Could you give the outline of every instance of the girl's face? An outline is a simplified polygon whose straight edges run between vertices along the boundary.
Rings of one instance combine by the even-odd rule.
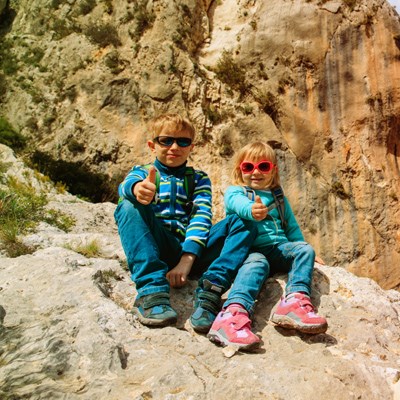
[[[241,173],[242,178],[245,185],[251,188],[256,190],[267,189],[271,184],[273,180],[273,174],[275,170],[276,166],[269,161],[265,159],[253,160],[249,160],[245,159],[240,165]]]

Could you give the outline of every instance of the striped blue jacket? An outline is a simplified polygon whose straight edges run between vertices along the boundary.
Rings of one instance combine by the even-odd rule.
[[[183,252],[188,252],[200,256],[206,244],[212,223],[212,197],[211,182],[207,174],[203,171],[195,170],[194,177],[195,186],[193,199],[189,199],[184,188],[184,176],[186,168],[186,164],[176,168],[169,168],[156,159],[154,165],[160,173],[160,182],[159,193],[156,195],[151,204],[154,210],[156,217],[160,219],[165,227],[169,230],[182,242]],[[132,190],[134,185],[138,182],[144,180],[148,174],[148,170],[143,166],[138,165],[133,167],[124,180],[118,187],[119,196],[132,202],[137,202]],[[194,206],[191,212],[185,211],[185,206],[188,201],[193,201]]]

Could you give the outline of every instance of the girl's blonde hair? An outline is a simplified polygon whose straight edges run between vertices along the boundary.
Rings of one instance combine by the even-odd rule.
[[[152,138],[153,139],[163,134],[167,134],[173,132],[187,132],[191,137],[194,141],[195,135],[195,129],[192,123],[186,118],[174,113],[164,114],[154,118],[149,122],[147,126]]]
[[[232,180],[234,184],[239,185],[244,185],[244,182],[242,178],[242,173],[240,169],[240,165],[243,161],[247,161],[256,162],[263,160],[271,161],[276,166],[269,174],[271,178],[270,182],[267,187],[273,187],[280,186],[280,179],[277,166],[277,159],[274,151],[271,146],[264,142],[256,142],[250,143],[245,146],[237,152],[234,158],[234,167],[232,173]]]

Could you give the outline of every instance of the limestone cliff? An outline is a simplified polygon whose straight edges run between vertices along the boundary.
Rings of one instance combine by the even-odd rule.
[[[229,183],[230,159],[234,151],[250,140],[262,139],[271,143],[277,151],[285,191],[292,203],[306,237],[329,265],[340,265],[360,276],[371,276],[384,288],[397,288],[400,284],[400,205],[399,137],[400,93],[400,22],[397,12],[384,0],[338,1],[296,0],[150,1],[31,0],[11,1],[2,14],[2,58],[13,62],[2,64],[2,114],[25,134],[33,138],[38,148],[58,159],[84,163],[94,170],[115,178],[135,163],[147,162],[150,156],[146,148],[145,122],[156,113],[175,111],[187,114],[195,124],[198,132],[197,148],[191,162],[207,170],[213,178],[217,219],[222,216],[221,193]]]
[[[140,325],[130,312],[136,292],[124,264],[124,256],[113,220],[115,205],[110,203],[91,204],[66,193],[46,190],[49,195],[49,207],[68,213],[76,218],[76,224],[69,233],[43,222],[37,231],[23,237],[24,243],[38,249],[32,254],[11,258],[0,255],[0,399],[5,400],[25,399],[110,400],[174,399],[179,400],[250,399],[303,400],[307,399],[336,400],[362,399],[367,400],[400,400],[400,292],[392,290],[384,290],[370,279],[356,277],[342,268],[316,265],[312,287],[312,297],[320,312],[328,318],[329,326],[326,334],[315,335],[297,334],[293,331],[276,328],[269,320],[272,309],[279,300],[286,280],[286,275],[271,276],[263,288],[256,306],[254,330],[262,338],[262,347],[255,353],[237,353],[234,349],[217,347],[204,336],[194,333],[186,322],[192,310],[192,297],[196,282],[191,280],[185,288],[171,291],[172,304],[179,312],[178,326],[159,329],[150,329]],[[22,162],[16,160],[10,149],[0,145],[0,157],[9,167],[3,174],[18,180],[30,180],[34,187],[40,188],[44,178],[25,168]],[[84,255],[83,249],[96,240],[98,254]]]

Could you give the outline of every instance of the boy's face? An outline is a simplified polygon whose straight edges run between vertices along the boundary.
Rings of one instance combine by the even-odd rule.
[[[148,140],[148,145],[151,150],[155,155],[161,163],[169,167],[177,167],[181,165],[186,162],[189,155],[194,146],[193,143],[186,147],[182,147],[175,141],[169,146],[159,144],[156,139]],[[177,131],[166,130],[162,131],[158,137],[161,139],[166,137],[173,138],[183,138],[192,139],[191,133],[184,131]]]

